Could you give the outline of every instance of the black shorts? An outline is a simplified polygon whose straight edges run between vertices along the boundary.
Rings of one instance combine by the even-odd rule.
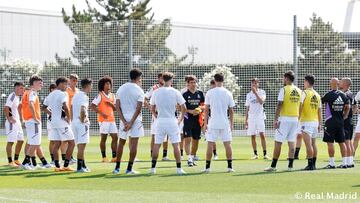
[[[345,124],[344,126],[345,140],[352,140],[353,136],[353,130],[354,126],[351,124]]]
[[[342,143],[345,141],[345,137],[344,126],[342,125],[336,126],[332,125],[328,125],[330,126],[325,126],[324,133],[323,141],[326,142],[334,143],[334,141],[338,143]]]
[[[201,138],[201,126],[197,123],[184,123],[183,132],[184,138],[186,138],[191,137],[196,140],[200,140]]]

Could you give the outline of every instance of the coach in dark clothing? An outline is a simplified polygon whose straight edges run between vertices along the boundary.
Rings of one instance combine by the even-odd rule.
[[[323,141],[327,143],[328,147],[329,159],[329,165],[326,166],[325,169],[335,169],[335,162],[334,153],[335,155],[334,146],[334,141],[338,143],[339,145],[342,157],[342,164],[337,168],[347,168],[346,163],[346,159],[347,149],[345,143],[344,121],[348,116],[350,108],[349,99],[342,91],[338,90],[338,85],[339,81],[337,78],[331,78],[330,83],[331,90],[327,93],[326,93],[322,99],[322,102],[325,107],[325,125]]]

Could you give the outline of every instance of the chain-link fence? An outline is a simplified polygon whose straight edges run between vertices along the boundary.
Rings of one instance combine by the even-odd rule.
[[[228,71],[228,74],[236,77],[235,81],[228,81],[237,103],[235,119],[235,135],[244,135],[245,103],[246,94],[250,91],[250,80],[255,77],[260,79],[261,88],[265,90],[267,94],[265,109],[267,117],[266,124],[267,129],[271,132],[278,91],[282,85],[282,76],[285,70],[293,69],[298,74],[297,81],[302,88],[302,78],[307,74],[313,74],[318,78],[315,87],[322,96],[328,89],[328,82],[331,77],[351,77],[354,82],[352,89],[355,94],[360,88],[360,67],[359,63],[360,33],[344,33],[336,32],[330,25],[325,23],[319,18],[314,16],[308,27],[295,29],[291,28],[287,31],[277,31],[206,26],[177,23],[166,20],[161,22],[145,21],[132,21],[97,23],[64,24],[59,16],[34,15],[4,12],[0,12],[0,48],[2,57],[0,61],[1,87],[1,106],[5,103],[6,98],[12,90],[13,81],[26,81],[28,77],[34,73],[38,73],[44,78],[45,86],[40,93],[42,101],[47,94],[49,84],[54,82],[58,76],[68,76],[72,73],[78,74],[80,78],[91,77],[96,83],[102,76],[109,75],[114,79],[113,93],[122,84],[128,81],[128,72],[131,67],[139,67],[144,74],[142,87],[145,91],[157,82],[157,74],[165,70],[174,72],[176,76],[174,86],[180,90],[185,86],[184,77],[189,74],[195,74],[199,79],[199,86],[206,91],[209,81],[205,75],[214,71]],[[150,112],[144,108],[144,125],[146,129],[150,128]],[[90,116],[93,130],[98,129],[95,113],[91,112]],[[90,95],[91,101],[97,94],[97,89],[95,84],[94,90]],[[0,121],[3,128],[4,122],[3,114]],[[45,123],[45,114],[43,119]]]

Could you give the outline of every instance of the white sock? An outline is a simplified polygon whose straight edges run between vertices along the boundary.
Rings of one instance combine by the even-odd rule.
[[[193,155],[189,155],[188,160],[192,162],[193,160]]]
[[[342,165],[347,165],[347,157],[342,157]]]
[[[353,165],[354,164],[353,160],[353,156],[351,156],[349,157],[350,161],[350,165]]]
[[[330,157],[329,160],[329,165],[334,166],[335,166],[335,158],[334,157]]]

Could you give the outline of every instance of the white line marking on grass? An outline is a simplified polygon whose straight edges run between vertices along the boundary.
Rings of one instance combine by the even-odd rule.
[[[20,202],[25,202],[40,203],[47,203],[45,202],[33,200],[21,199],[16,198],[12,198],[0,196],[0,200],[6,200]]]

